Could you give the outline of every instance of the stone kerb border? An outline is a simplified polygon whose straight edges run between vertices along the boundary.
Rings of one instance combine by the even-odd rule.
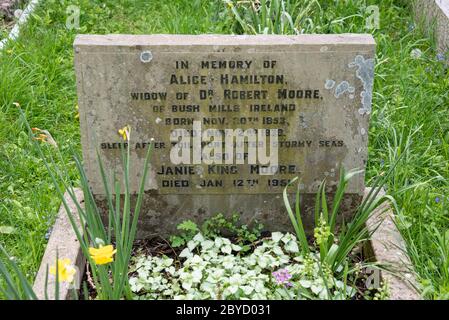
[[[376,210],[367,224],[370,229],[377,228],[371,240],[365,244],[364,249],[365,256],[394,272],[393,273],[380,271],[380,278],[388,282],[391,300],[420,300],[421,298],[416,289],[416,283],[411,264],[405,250],[405,242],[397,229],[393,219],[393,212],[387,203]],[[63,206],[61,206],[40,267],[34,285],[34,289],[39,299],[45,299],[45,277],[47,265],[54,265],[57,251],[60,258],[70,258],[80,272],[76,281],[81,281],[86,263],[79,243],[73,230]],[[71,298],[71,292],[67,285],[60,285],[60,299],[66,300]],[[49,299],[54,299],[54,288],[55,282],[50,280],[55,277],[49,277],[48,293]],[[76,216],[76,207],[70,197],[66,193],[65,197],[69,204],[70,209]],[[81,190],[76,190],[77,199],[81,204],[83,200],[83,194]],[[365,191],[365,196],[369,193],[369,187]],[[378,196],[383,196],[383,192]]]
[[[394,222],[394,213],[388,203],[383,203],[372,215],[367,224],[368,229],[374,232],[370,241],[366,242],[363,249],[365,257],[392,272],[380,271],[380,278],[388,283],[390,294],[390,300],[420,300],[421,298],[416,289],[417,287],[412,265],[406,251],[405,242],[402,237]],[[366,188],[365,193],[365,197],[368,193],[370,188]],[[386,193],[382,191],[378,196],[382,196]]]
[[[47,268],[55,265],[57,256],[61,259],[67,258],[70,259],[77,269],[75,283],[81,283],[86,263],[86,260],[83,255],[81,247],[67,215],[65,208],[61,205],[42,260],[34,284],[33,288],[36,294],[39,299],[45,299],[45,283]],[[72,298],[72,292],[66,283],[60,283],[59,292],[59,298],[62,300],[68,300]],[[54,300],[55,296],[55,281],[54,276],[48,275],[48,300]],[[70,196],[66,192],[65,198],[68,203],[70,211],[77,217],[77,208]],[[75,193],[78,201],[81,205],[83,202],[83,193],[80,189],[76,189]]]

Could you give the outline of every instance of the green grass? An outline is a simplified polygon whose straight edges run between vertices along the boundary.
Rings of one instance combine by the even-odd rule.
[[[6,48],[0,56],[0,225],[15,226],[14,234],[0,234],[0,242],[18,262],[32,281],[45,247],[45,234],[52,223],[59,205],[58,198],[42,162],[29,142],[14,102],[18,102],[25,110],[31,126],[49,130],[58,143],[70,165],[68,146],[73,143],[79,149],[79,125],[76,116],[76,93],[73,63],[72,43],[76,33],[129,33],[140,34],[163,33],[223,33],[240,32],[238,25],[220,1],[176,0],[163,1],[83,0],[79,1],[47,0],[36,12],[24,29],[18,41]],[[365,32],[365,7],[376,3],[380,8],[380,29],[373,33],[378,44],[372,123],[370,130],[370,160],[368,164],[368,179],[386,171],[401,153],[406,153],[403,160],[386,186],[388,193],[396,198],[400,209],[398,220],[417,273],[428,298],[449,298],[449,237],[444,236],[449,228],[448,198],[449,154],[449,118],[447,114],[449,103],[449,75],[443,64],[437,60],[432,41],[427,39],[419,27],[411,28],[413,22],[407,0],[385,0],[379,1],[351,0],[345,1],[323,0],[311,10],[311,24],[303,25],[309,32],[328,33]],[[67,5],[77,4],[81,9],[80,30],[67,30],[65,26]],[[411,58],[410,52],[417,47],[424,53],[420,59]],[[71,176],[76,174],[73,162]]]

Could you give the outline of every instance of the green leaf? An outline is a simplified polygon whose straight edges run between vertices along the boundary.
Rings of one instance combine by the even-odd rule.
[[[307,240],[301,217],[299,200],[300,196],[299,191],[299,187],[297,190],[295,200],[296,198],[295,209],[295,213],[293,213],[288,197],[287,191],[289,186],[293,184],[293,183],[299,179],[296,177],[291,180],[283,190],[283,196],[284,204],[286,208],[291,222],[295,231],[297,238],[301,245],[301,250],[307,255],[310,251]]]
[[[171,246],[175,248],[183,246],[185,243],[185,239],[179,236],[173,236],[169,238],[171,239],[170,240]]]
[[[194,232],[198,231],[198,227],[197,224],[190,220],[186,220],[177,226],[178,231],[179,230]]]

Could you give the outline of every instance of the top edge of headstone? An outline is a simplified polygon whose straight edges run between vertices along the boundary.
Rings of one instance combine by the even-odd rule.
[[[321,34],[287,35],[216,35],[212,34],[198,35],[181,35],[165,34],[143,35],[129,35],[121,34],[99,35],[81,34],[76,36],[74,43],[74,47],[85,46],[123,46],[127,47],[138,46],[161,46],[188,46],[197,45],[220,46],[255,46],[278,45],[352,45],[375,46],[376,42],[371,34]]]

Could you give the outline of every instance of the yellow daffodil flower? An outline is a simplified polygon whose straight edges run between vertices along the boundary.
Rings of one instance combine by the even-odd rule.
[[[66,258],[67,259],[58,259],[57,264],[58,268],[55,267],[57,266],[51,266],[49,270],[50,274],[55,275],[56,275],[56,269],[58,269],[58,281],[61,282],[69,282],[69,283],[73,282],[74,276],[76,274],[76,270],[72,264],[70,259]]]
[[[118,130],[118,133],[122,136],[123,140],[127,141],[129,140],[130,128],[129,126],[125,126],[124,128]]]
[[[98,248],[92,248],[94,247],[89,248],[89,253],[91,257],[97,265],[102,265],[107,264],[113,261],[113,255],[117,252],[114,249],[113,245],[109,245],[105,246],[101,246]]]

